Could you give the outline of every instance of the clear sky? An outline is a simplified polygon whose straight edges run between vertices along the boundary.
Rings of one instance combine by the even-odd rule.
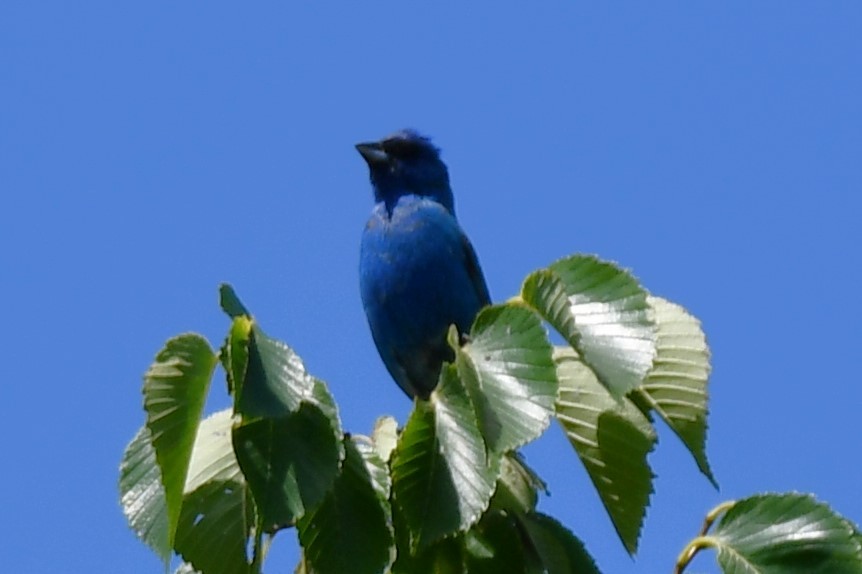
[[[127,529],[117,501],[117,468],[123,449],[142,422],[141,376],[166,337],[197,330],[218,346],[229,323],[217,307],[217,283],[231,282],[268,332],[294,346],[312,372],[330,383],[347,430],[366,433],[378,415],[389,413],[404,421],[411,405],[389,378],[373,347],[358,297],[358,239],[372,203],[366,167],[352,145],[408,126],[433,136],[450,168],[460,220],[476,246],[494,299],[508,299],[529,272],[571,252],[595,253],[631,269],[651,291],[682,304],[703,320],[714,356],[708,453],[722,490],[715,493],[667,427],[651,460],[658,477],[638,556],[632,562],[619,544],[580,463],[556,427],[526,451],[529,461],[548,479],[552,495],[540,504],[581,536],[604,571],[611,574],[671,572],[672,563],[709,508],[723,500],[762,491],[811,490],[856,521],[862,520],[860,445],[862,286],[862,6],[859,2],[583,3],[465,3],[339,2],[300,8],[297,2],[2,2],[0,8],[0,297],[3,301],[2,468],[0,475],[0,569],[6,572],[160,573],[159,561]],[[277,537],[268,572],[292,571],[297,549],[290,531]],[[227,406],[223,382],[215,381],[210,411]],[[715,572],[711,557],[696,561],[699,572]]]

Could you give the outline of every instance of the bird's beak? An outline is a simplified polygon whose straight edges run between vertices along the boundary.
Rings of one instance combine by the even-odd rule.
[[[388,162],[388,157],[382,146],[379,142],[371,142],[369,143],[360,143],[355,146],[358,151],[369,165],[370,166],[384,164]]]

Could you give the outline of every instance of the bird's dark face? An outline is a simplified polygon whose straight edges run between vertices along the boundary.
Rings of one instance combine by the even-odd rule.
[[[439,151],[429,139],[411,130],[402,130],[378,142],[360,143],[355,146],[369,166],[371,182],[374,190],[375,201],[384,202],[390,211],[402,196],[411,195],[427,197],[440,203],[454,214],[453,200],[446,165],[441,161]]]

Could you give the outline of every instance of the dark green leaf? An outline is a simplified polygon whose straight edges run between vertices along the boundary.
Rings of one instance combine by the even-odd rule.
[[[544,571],[548,574],[600,574],[595,562],[586,550],[582,542],[560,523],[551,517],[540,513],[531,513],[520,517],[521,522],[530,540],[531,544],[544,567]]]
[[[521,298],[534,308],[567,340],[616,398],[620,398],[641,384],[653,362],[656,338],[651,308],[647,301],[647,293],[632,275],[616,266],[591,256],[572,256],[556,262],[546,270],[541,270],[530,275],[522,287]]]
[[[700,470],[713,484],[717,486],[706,457],[705,447],[707,424],[707,385],[710,369],[708,348],[699,321],[678,305],[657,297],[650,297],[649,302],[655,311],[657,328],[657,354],[653,367],[641,388],[635,391],[651,409],[658,413],[681,439],[693,456]]]
[[[233,319],[242,316],[251,317],[250,313],[237,296],[231,285],[224,283],[219,286],[220,306],[225,313]]]
[[[239,464],[249,484],[266,530],[273,531],[292,523],[321,500],[337,475],[339,463],[344,454],[341,441],[334,436],[331,418],[314,404],[303,402],[296,412],[280,418],[258,419],[243,423],[233,429],[233,444]]]
[[[520,534],[517,521],[514,517],[503,512],[491,510],[482,519],[478,526],[464,534],[464,552],[465,572],[472,574],[522,573],[541,574],[542,570],[538,569],[538,564],[532,563]]]
[[[198,570],[207,574],[226,574],[247,572],[248,568],[246,550],[254,518],[253,506],[248,489],[234,454],[231,441],[232,416],[229,409],[214,414],[202,421],[198,430],[188,474],[182,511],[177,531],[175,546],[176,551]]]
[[[287,345],[264,334],[258,326],[252,326],[248,352],[248,364],[245,379],[241,387],[236,386],[236,411],[247,417],[265,417],[274,418],[284,416],[296,411],[304,400],[312,395],[315,380],[307,373],[299,356]]]
[[[461,537],[454,537],[441,540],[431,546],[419,551],[416,555],[411,555],[399,542],[399,551],[396,562],[392,566],[391,574],[465,574],[465,567],[463,559],[463,541]]]
[[[344,439],[346,455],[342,469],[323,501],[304,515],[298,522],[299,537],[308,563],[316,574],[366,573],[373,574],[381,572],[389,565],[394,557],[391,519],[388,509],[388,477],[385,466],[370,445],[357,443],[350,439]],[[374,472],[374,479],[369,470]]]
[[[491,468],[472,406],[454,366],[444,364],[440,382],[429,401],[418,401],[399,439],[392,461],[392,475],[395,500],[411,535],[410,546],[414,551],[427,546],[443,537],[465,530],[476,521],[487,507],[493,490],[497,468]]]
[[[768,494],[754,496],[737,502],[723,516],[712,534],[707,537],[708,545],[717,548],[719,563],[726,574],[862,574],[862,550],[855,534],[854,526],[827,506],[808,495],[796,494]]]
[[[535,472],[526,465],[522,455],[516,452],[507,454],[502,460],[500,475],[491,505],[495,508],[516,513],[525,513],[535,510],[538,500],[538,491],[547,492],[546,484]]]
[[[246,553],[247,538],[253,523],[253,512],[246,496],[248,490],[240,483],[230,481],[205,483],[185,496],[177,532],[175,546],[178,553],[196,569],[207,574],[240,574],[250,571]]]
[[[121,497],[121,506],[130,526],[138,537],[157,553],[166,565],[169,561],[171,556],[171,547],[168,532],[167,509],[160,471],[157,463],[148,428],[143,426],[125,450],[121,465],[119,486]]]
[[[478,315],[472,328],[469,343],[457,349],[457,361],[458,373],[467,389],[476,411],[484,439],[489,449],[497,453],[510,451],[538,437],[547,427],[552,416],[557,390],[557,384],[551,346],[538,316],[531,310],[519,304],[512,303],[484,308]]]
[[[173,543],[182,503],[183,491],[193,446],[208,389],[217,359],[206,340],[198,334],[185,334],[168,340],[145,375],[144,390],[144,406],[147,413],[147,426],[150,432],[164,488],[167,512],[169,542]]]
[[[635,551],[652,488],[653,475],[645,459],[656,443],[655,430],[637,407],[627,399],[617,400],[599,383],[591,369],[582,363],[571,349],[558,347],[556,355],[560,391],[557,404],[557,418],[582,461],[626,549],[631,553]]]

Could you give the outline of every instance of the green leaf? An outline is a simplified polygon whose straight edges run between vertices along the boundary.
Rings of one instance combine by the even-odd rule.
[[[491,451],[501,453],[512,450],[537,438],[548,426],[552,415],[557,391],[556,373],[552,355],[552,348],[539,318],[533,311],[519,304],[510,304],[485,307],[477,317],[472,328],[469,342],[456,350],[456,361],[458,372],[468,391],[475,408],[485,442]]]
[[[698,320],[686,312],[682,307],[658,297],[650,297],[649,302],[655,311],[657,328],[657,354],[653,367],[641,388],[635,391],[650,408],[659,414],[679,437],[693,456],[701,472],[717,487],[716,482],[708,463],[705,448],[707,424],[707,384],[710,371],[710,356],[705,337]]]
[[[381,458],[379,453],[373,445],[358,437],[351,437],[356,448],[362,456],[369,477],[372,485],[387,513],[388,520],[391,524],[391,508],[389,502],[391,491],[391,479],[388,464]]]
[[[251,313],[247,309],[242,303],[236,294],[231,285],[224,283],[219,285],[219,291],[220,305],[222,309],[227,315],[233,319],[242,316],[251,317]]]
[[[233,422],[232,414],[230,408],[217,412],[205,418],[200,424],[194,445],[184,492],[188,493],[209,482],[233,482],[244,483],[244,478],[235,455],[231,438],[231,433]]]
[[[166,561],[170,558],[171,549],[167,544],[167,509],[159,468],[151,442],[149,429],[143,426],[126,450],[121,468],[120,490],[123,509],[132,527],[141,539],[149,545]],[[235,458],[230,440],[231,418],[230,410],[224,410],[205,419],[199,425],[188,470],[184,493],[190,493],[204,485],[213,482],[242,484],[244,480]]]
[[[410,547],[414,552],[444,537],[466,529],[477,521],[488,505],[493,490],[497,468],[491,468],[473,408],[453,365],[444,364],[440,381],[429,401],[418,401],[399,439],[392,461],[392,470],[394,497],[410,533]]]
[[[202,421],[198,430],[185,488],[185,496],[176,535],[175,550],[196,569],[207,574],[226,574],[247,572],[249,568],[246,549],[254,520],[253,505],[247,485],[235,457],[231,441],[232,416],[229,409],[214,414]]]
[[[370,445],[358,443],[345,437],[344,444],[346,455],[342,469],[323,501],[304,515],[298,522],[298,533],[306,559],[316,574],[340,574],[346,572],[375,574],[383,571],[392,561],[394,544],[388,498],[388,476],[385,465]],[[386,484],[379,484],[384,476]]]
[[[150,432],[164,488],[167,511],[169,542],[172,546],[179,518],[189,461],[204,403],[217,359],[206,340],[198,334],[185,334],[168,340],[145,375],[144,390],[144,406],[147,413],[147,427]]]
[[[229,334],[221,350],[220,359],[227,376],[228,392],[234,395],[246,379],[249,357],[249,347],[253,322],[248,316],[240,315],[233,320]]]
[[[307,372],[299,356],[287,345],[264,334],[260,328],[254,325],[251,330],[248,347],[248,361],[245,379],[241,385],[236,386],[236,410],[245,417],[262,417],[277,418],[297,411],[303,401],[313,394],[315,381]]]
[[[600,574],[594,561],[587,551],[582,542],[560,523],[551,517],[540,513],[530,513],[519,518],[534,550],[538,556],[547,574]]]
[[[238,482],[226,481],[222,482],[207,482],[186,496],[182,510],[175,543],[177,552],[196,569],[207,574],[238,574],[249,571],[246,549],[247,538],[254,519],[252,509],[246,497],[247,490]]]
[[[645,459],[656,443],[656,434],[649,421],[633,403],[625,398],[621,401],[616,400],[596,378],[592,370],[582,363],[570,348],[557,348],[556,358],[560,389],[557,405],[557,418],[582,461],[626,549],[633,554],[636,550],[639,536],[652,488],[653,475]]]
[[[334,436],[331,418],[313,403],[303,402],[297,411],[285,417],[258,419],[245,422],[233,428],[233,444],[239,464],[248,482],[261,516],[265,531],[271,532],[291,524],[309,509],[321,501],[337,475],[340,461],[344,455],[342,442]]]
[[[527,466],[522,455],[517,452],[510,452],[502,459],[500,475],[494,495],[492,499],[491,506],[508,512],[525,513],[535,510],[538,500],[538,491],[547,492],[546,484],[534,471]]]
[[[535,272],[525,280],[521,294],[522,299],[534,308],[567,340],[616,398],[620,398],[641,384],[653,363],[656,339],[652,310],[647,301],[647,293],[632,275],[613,264],[588,256],[578,255],[559,260],[546,269]]]
[[[719,563],[725,573],[736,574],[862,574],[862,552],[852,524],[809,495],[797,494],[767,494],[754,496],[737,502],[723,516],[712,534],[704,538],[702,545],[717,547]]]
[[[245,549],[253,518],[247,488],[234,455],[230,439],[231,410],[224,410],[204,419],[198,427],[184,489],[185,494],[175,536],[174,549],[199,570],[208,574],[222,572],[226,574],[247,571]],[[170,555],[170,548],[164,549],[167,542],[167,508],[154,449],[149,439],[149,430],[143,426],[127,449],[121,469],[120,485],[123,509],[136,533],[166,561]],[[189,563],[185,567],[191,571]]]
[[[376,450],[384,462],[388,463],[397,444],[398,437],[397,422],[392,416],[382,416],[377,419],[373,430],[372,439]]]
[[[490,510],[482,519],[478,526],[465,534],[463,551],[465,567],[463,571],[472,574],[497,574],[502,572],[538,574],[542,572],[537,563],[531,563],[530,558],[520,534],[519,526],[515,517],[500,511]]]
[[[445,538],[420,551],[415,555],[411,555],[409,551],[405,550],[403,545],[400,541],[397,559],[391,570],[391,574],[465,574],[465,568],[463,560],[463,541],[461,537]]]
[[[171,546],[168,533],[167,509],[160,471],[157,463],[149,429],[145,425],[138,432],[125,450],[120,468],[119,488],[121,497],[121,506],[130,526],[138,537],[152,549],[153,549],[166,565],[171,557]]]

